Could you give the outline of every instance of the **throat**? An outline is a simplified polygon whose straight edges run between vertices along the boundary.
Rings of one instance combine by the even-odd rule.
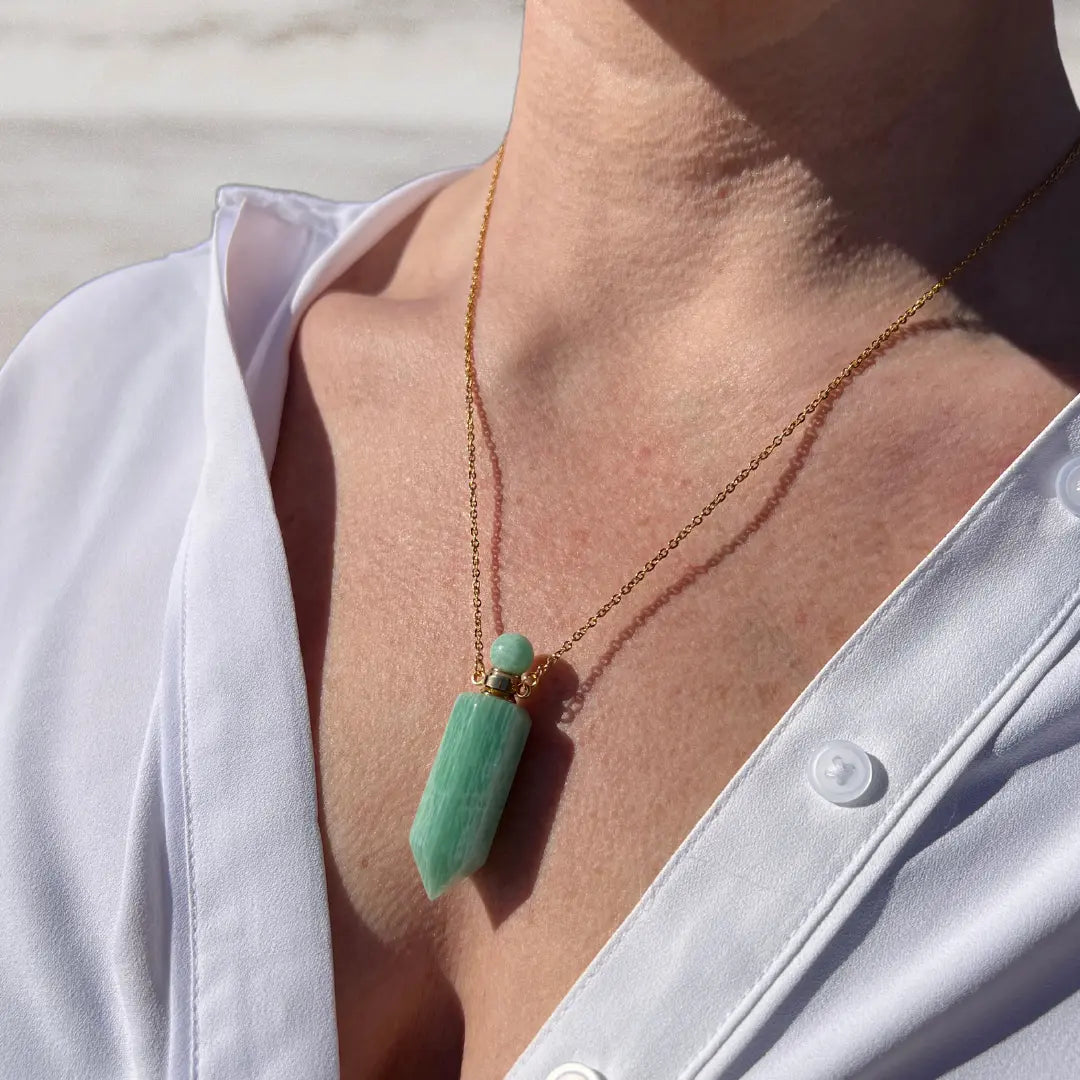
[[[491,228],[491,258],[515,267],[515,317],[527,323],[555,305],[569,318],[637,309],[654,314],[691,305],[719,280],[746,304],[862,280],[886,263],[944,270],[961,256],[1049,169],[1080,130],[1080,119],[1059,57],[1050,3],[905,0],[882,7],[851,0],[673,5],[654,0],[610,0],[588,10],[568,0],[539,0],[526,10],[521,65]],[[472,220],[477,222],[490,160],[478,177]]]

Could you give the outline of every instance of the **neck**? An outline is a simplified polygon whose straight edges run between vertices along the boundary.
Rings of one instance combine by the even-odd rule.
[[[1051,168],[1080,130],[1080,122],[1058,53],[1050,0],[894,0],[886,5],[857,0],[592,0],[527,0],[520,71],[492,217],[491,237],[514,254],[514,281],[530,283],[520,296],[525,319],[551,307],[555,289],[563,319],[630,309],[649,314],[737,288],[747,302],[772,301],[795,290],[830,290],[890,263],[906,262],[909,277],[946,270]]]

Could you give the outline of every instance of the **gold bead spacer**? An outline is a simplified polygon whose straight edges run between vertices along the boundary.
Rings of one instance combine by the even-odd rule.
[[[514,702],[518,691],[520,681],[517,677],[493,667],[487,675],[480,691]]]

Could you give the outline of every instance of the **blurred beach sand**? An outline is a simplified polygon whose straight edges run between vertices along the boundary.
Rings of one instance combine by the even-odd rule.
[[[357,0],[342,7],[325,1],[163,0],[152,7],[130,0],[75,6],[56,0],[6,0],[0,27],[0,361],[45,309],[78,284],[109,270],[196,244],[208,235],[216,188],[223,183],[254,183],[345,199],[369,199],[429,170],[481,160],[494,150],[510,116],[520,45],[522,0],[481,0],[467,5],[421,0]],[[1057,0],[1059,32],[1075,86],[1080,85],[1080,0]]]
[[[496,148],[510,116],[520,48],[522,0],[476,0],[468,5],[421,0],[354,0],[341,6],[322,0],[162,0],[151,6],[132,0],[71,5],[61,0],[6,0],[0,12],[0,363],[34,321],[66,292],[100,273],[198,243],[208,235],[218,185],[247,182],[343,199],[371,199],[408,179],[439,168],[481,160]]]

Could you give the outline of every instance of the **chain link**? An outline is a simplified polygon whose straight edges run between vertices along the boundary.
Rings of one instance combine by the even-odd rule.
[[[534,690],[545,673],[625,598],[738,488],[810,415],[941,290],[1003,232],[1066,171],[1080,153],[1079,139],[1038,186],[1031,190],[980,242],[880,333],[765,446],[759,453],[597,610],[534,670],[522,678],[522,697]],[[472,681],[479,685],[485,678],[483,643],[474,410],[476,386],[473,346],[476,302],[479,289],[480,271],[492,204],[505,148],[505,140],[498,149],[488,191],[472,274],[465,322],[465,396],[475,662]]]

